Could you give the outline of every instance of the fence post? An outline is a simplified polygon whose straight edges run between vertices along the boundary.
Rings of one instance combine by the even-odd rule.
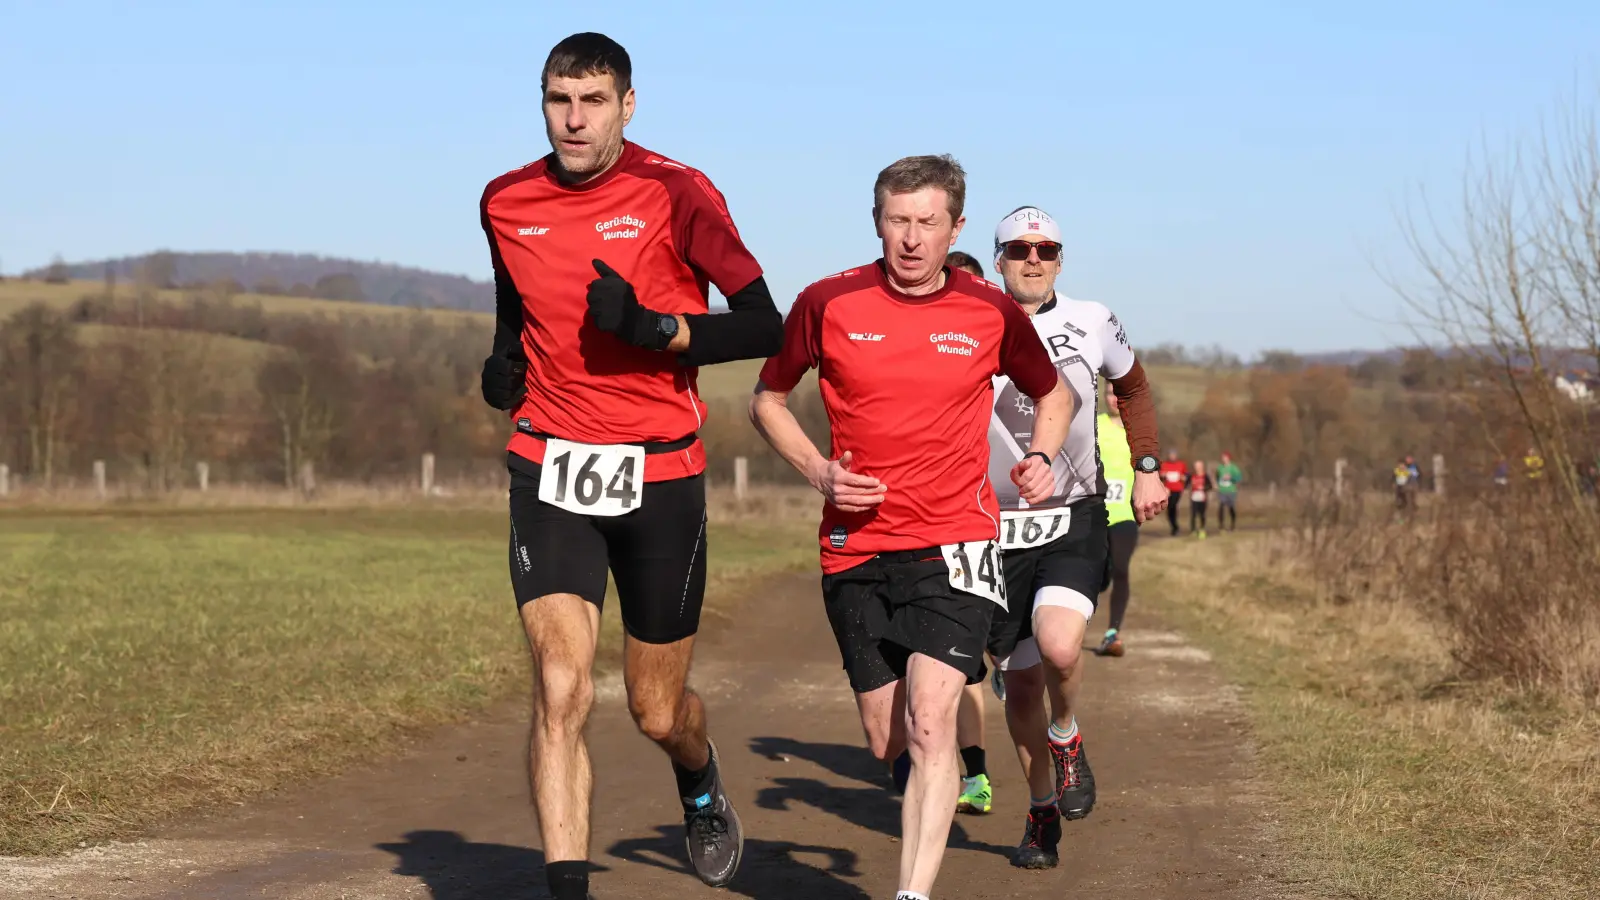
[[[435,465],[435,457],[433,453],[424,453],[421,458],[421,488],[424,496],[431,496],[433,492]]]
[[[300,486],[303,493],[308,496],[312,494],[315,490],[315,480],[313,463],[310,461],[304,461],[300,468]]]
[[[746,457],[740,456],[735,458],[735,471],[734,484],[736,500],[742,503],[746,497],[748,489],[748,461]]]
[[[105,461],[96,459],[93,463],[93,477],[97,499],[104,500],[106,496],[106,474]]]
[[[1343,457],[1336,459],[1335,466],[1335,492],[1336,496],[1342,496],[1344,489],[1344,473],[1347,463]]]
[[[0,497],[5,497],[9,495],[10,487],[10,473],[9,466],[5,464],[0,464]]]
[[[1434,493],[1442,495],[1445,491],[1445,480],[1446,470],[1444,456],[1441,454],[1433,454],[1433,479],[1434,477],[1433,489]]]
[[[207,492],[209,484],[209,463],[201,461],[196,463],[196,475],[198,488],[200,492]]]
[[[1275,481],[1269,483],[1268,494],[1268,498],[1269,502],[1275,501],[1276,488],[1277,486]]]

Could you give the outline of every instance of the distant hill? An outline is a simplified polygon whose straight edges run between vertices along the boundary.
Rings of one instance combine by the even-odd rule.
[[[379,262],[366,262],[304,254],[268,253],[187,253],[162,251],[141,256],[54,265],[27,273],[27,277],[43,278],[50,274],[76,279],[103,280],[109,268],[119,281],[132,281],[144,273],[158,287],[232,281],[250,292],[365,302],[395,306],[444,308],[483,311],[493,311],[493,286],[489,282]]]

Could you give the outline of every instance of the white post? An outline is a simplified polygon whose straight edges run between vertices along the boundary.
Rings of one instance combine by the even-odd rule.
[[[1269,483],[1268,498],[1269,502],[1275,501],[1276,487],[1276,482],[1274,481]]]
[[[1433,491],[1437,494],[1444,494],[1445,490],[1444,484],[1446,471],[1444,457],[1442,454],[1433,454],[1433,474],[1434,478]]]
[[[743,502],[748,492],[748,459],[743,456],[735,457],[735,497],[737,501]]]
[[[424,453],[421,458],[421,488],[424,496],[432,496],[433,490],[435,463],[435,457],[433,453]]]
[[[10,475],[9,466],[5,464],[0,464],[0,497],[5,497],[9,495],[10,486],[9,477]]]
[[[315,480],[313,463],[309,460],[302,463],[300,470],[300,482],[301,490],[307,495],[313,494],[315,487]]]
[[[207,462],[196,462],[196,469],[197,483],[199,491],[204,492],[208,491],[209,481],[209,466]]]
[[[96,493],[97,498],[103,500],[106,496],[106,474],[105,461],[96,459],[93,463],[93,475]]]
[[[1347,463],[1343,457],[1336,459],[1335,468],[1335,490],[1336,496],[1342,496],[1344,489],[1344,473]]]

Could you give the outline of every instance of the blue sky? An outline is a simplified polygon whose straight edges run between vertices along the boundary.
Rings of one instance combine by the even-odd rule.
[[[47,263],[168,249],[297,251],[389,261],[487,278],[487,259],[475,204],[488,179],[546,152],[538,105],[538,71],[551,44],[575,30],[604,30],[630,49],[640,101],[629,138],[702,169],[718,184],[783,306],[809,281],[877,256],[869,215],[871,182],[880,167],[908,153],[953,152],[969,170],[968,231],[959,246],[987,260],[995,221],[1020,203],[1038,203],[1064,223],[1069,244],[1063,291],[1109,304],[1136,342],[1219,343],[1247,357],[1266,347],[1318,350],[1385,346],[1408,338],[1374,262],[1407,272],[1394,214],[1418,188],[1449,194],[1474,143],[1530,133],[1563,97],[1595,96],[1600,4],[1572,2],[1103,4],[705,3],[100,3],[0,1],[0,265],[6,273]]]

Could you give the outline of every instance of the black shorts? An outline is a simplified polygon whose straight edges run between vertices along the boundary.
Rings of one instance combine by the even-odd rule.
[[[990,628],[986,649],[997,660],[1005,659],[1024,640],[1033,635],[1031,624],[1035,597],[1041,589],[1052,586],[1066,588],[1086,597],[1091,607],[1097,606],[1098,595],[1110,585],[1111,565],[1107,519],[1104,503],[1098,498],[1074,503],[1067,532],[1059,538],[1039,547],[1006,551],[1002,555],[1007,586],[1008,609],[997,614]]]
[[[821,578],[824,603],[852,689],[859,694],[875,690],[905,677],[908,656],[917,652],[949,664],[969,679],[981,678],[985,640],[993,614],[1000,608],[992,601],[951,587],[948,568],[938,548],[881,554],[853,568]]]
[[[544,503],[537,498],[541,465],[509,453],[511,530],[510,547],[511,578],[518,608],[538,598],[557,593],[573,594],[603,608],[609,569],[616,582],[623,625],[628,635],[645,643],[665,644],[696,634],[704,596],[706,573],[706,513],[703,475],[643,484],[639,508],[620,516],[585,516]]]

